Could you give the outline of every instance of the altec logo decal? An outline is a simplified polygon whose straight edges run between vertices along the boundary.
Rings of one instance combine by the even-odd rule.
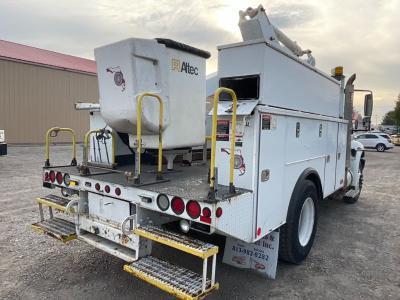
[[[183,72],[192,75],[198,75],[198,67],[193,66],[191,65],[187,62],[182,62],[178,59],[172,59],[171,62],[171,66],[173,71]]]

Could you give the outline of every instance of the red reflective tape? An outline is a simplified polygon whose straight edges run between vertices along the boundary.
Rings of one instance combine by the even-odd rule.
[[[260,236],[261,234],[261,229],[259,226],[257,230],[257,235]]]
[[[210,224],[211,224],[211,218],[210,217],[200,216],[200,221]]]

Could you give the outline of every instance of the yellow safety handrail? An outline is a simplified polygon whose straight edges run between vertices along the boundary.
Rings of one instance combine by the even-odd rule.
[[[100,133],[106,131],[103,129],[93,129],[91,130],[90,130],[85,134],[83,144],[83,164],[87,164],[88,160],[89,143],[89,139],[92,133]],[[115,134],[115,133],[110,131],[110,132],[112,136],[112,159],[111,164],[114,165],[115,163],[115,150],[116,146],[115,141],[116,143]]]
[[[233,183],[234,179],[234,158],[235,154],[234,152],[235,148],[236,128],[237,98],[235,92],[231,89],[223,87],[219,87],[216,91],[214,95],[213,108],[212,125],[211,146],[210,176],[210,190],[213,194],[215,191],[215,166],[216,146],[217,124],[217,114],[219,98],[220,94],[224,92],[230,94],[232,98],[233,102],[232,109],[230,147],[230,160],[229,183],[229,189],[231,193],[235,193],[235,188]]]
[[[73,129],[69,128],[52,127],[47,131],[45,139],[45,166],[48,167],[50,166],[50,137],[56,137],[59,131],[60,132],[70,132],[72,136],[73,153],[73,157],[71,163],[71,165],[77,165],[76,156],[76,135]],[[52,135],[50,135],[54,132],[56,134]]]
[[[142,130],[142,104],[144,97],[152,97],[157,99],[159,103],[159,133],[158,160],[157,178],[158,180],[162,179],[162,138],[163,116],[163,102],[160,96],[156,94],[152,93],[148,93],[144,92],[138,96],[137,105],[137,128],[136,132],[137,140],[137,158],[135,162],[135,179],[136,183],[140,183],[141,167],[141,158],[142,144],[141,140]]]

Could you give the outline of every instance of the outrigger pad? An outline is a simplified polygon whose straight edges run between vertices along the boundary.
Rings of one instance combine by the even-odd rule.
[[[133,275],[175,296],[180,299],[203,299],[206,295],[219,288],[219,284],[215,283],[212,287],[210,279],[206,281],[206,287],[205,291],[202,291],[202,276],[192,271],[152,256],[147,256],[133,263],[124,265],[124,270]]]
[[[71,222],[64,219],[58,218],[52,218],[35,223],[31,225],[33,229],[37,231],[48,235],[65,243],[72,240],[76,239],[77,237],[76,235],[75,224]]]

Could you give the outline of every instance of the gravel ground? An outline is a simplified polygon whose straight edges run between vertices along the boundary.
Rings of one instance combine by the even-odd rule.
[[[307,260],[300,267],[279,262],[276,280],[268,280],[254,273],[237,269],[221,263],[217,263],[217,278],[222,288],[208,299],[240,299],[272,298],[281,299],[400,299],[400,147],[384,153],[366,152],[367,161],[364,190],[357,205],[347,205],[337,200],[324,201],[320,206],[320,217],[314,246]],[[0,299],[141,299],[146,297],[150,299],[167,299],[168,295],[147,284],[136,279],[122,270],[122,261],[78,241],[65,245],[44,235],[39,235],[30,229],[30,224],[38,220],[38,213],[34,198],[47,192],[41,185],[41,167],[43,163],[43,147],[9,147],[9,155],[0,159]],[[197,260],[160,247],[155,249],[156,254],[174,259],[180,264],[198,268]],[[61,162],[63,157],[69,157],[70,148],[58,145],[54,150],[54,159]]]

